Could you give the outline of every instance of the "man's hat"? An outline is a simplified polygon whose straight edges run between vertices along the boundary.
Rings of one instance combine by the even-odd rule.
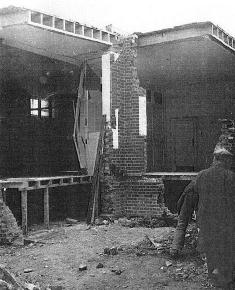
[[[222,155],[233,156],[232,152],[231,151],[231,147],[229,146],[225,146],[221,144],[217,144],[215,147],[213,154],[216,155]]]

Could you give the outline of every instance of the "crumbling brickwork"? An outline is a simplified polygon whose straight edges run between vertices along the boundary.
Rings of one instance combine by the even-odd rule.
[[[146,156],[146,136],[140,135],[139,130],[139,97],[146,97],[146,91],[139,86],[139,82],[136,63],[137,53],[135,38],[131,37],[125,40],[119,58],[111,65],[111,82],[112,86],[111,101],[111,125],[107,124],[105,141],[104,156],[104,174],[101,187],[102,193],[101,197],[102,211],[104,213],[114,214],[120,216],[124,215],[129,216],[157,216],[161,214],[166,210],[163,199],[164,187],[162,179],[154,178],[145,178],[141,175],[146,172],[147,159]],[[113,149],[113,139],[112,128],[116,128],[115,119],[115,109],[118,109],[118,149]]]
[[[5,205],[0,192],[0,245],[5,244],[9,244],[13,243],[15,239],[22,237],[22,232],[18,226],[15,218],[8,206]]]
[[[112,151],[112,164],[115,165],[118,170],[128,174],[130,173],[134,174],[144,172],[146,169],[146,143],[145,136],[140,136],[139,131],[139,97],[147,95],[146,94],[145,90],[139,86],[139,81],[137,73],[136,61],[137,55],[137,48],[133,38],[128,38],[124,43],[119,57],[116,62],[113,63],[111,69],[111,76],[112,92],[111,96],[112,100],[112,120],[114,120],[115,115],[114,110],[119,108],[119,122],[118,126],[119,130],[118,134],[119,136],[119,148]]]
[[[165,210],[164,201],[163,199],[164,185],[161,179],[151,178],[147,178],[131,177],[120,183],[120,190],[119,194],[120,198],[120,209],[123,209],[123,204],[125,209],[121,212],[128,216],[157,216],[162,214]]]

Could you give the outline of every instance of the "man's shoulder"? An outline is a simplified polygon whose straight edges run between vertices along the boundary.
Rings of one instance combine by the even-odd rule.
[[[213,165],[208,168],[200,171],[197,176],[196,179],[197,180],[201,178],[199,177],[205,177],[210,175],[211,174],[215,175],[214,174],[217,170],[218,172],[218,174],[223,172],[223,174],[225,174],[230,177],[230,178],[235,179],[235,174],[232,170],[226,169],[222,167],[213,166]]]
[[[196,179],[200,178],[201,176],[205,175],[211,171],[212,169],[210,166],[209,168],[201,170],[202,171],[199,171],[196,177]]]

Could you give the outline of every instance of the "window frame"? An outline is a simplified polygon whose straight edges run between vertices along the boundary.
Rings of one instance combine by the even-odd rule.
[[[47,100],[39,98],[33,97],[31,97],[30,100],[30,116],[33,117],[41,119],[53,119],[55,118],[54,109],[54,101],[52,100]],[[32,104],[32,100],[37,100],[37,107],[33,107]],[[42,101],[44,101],[48,102],[47,106],[42,106]],[[44,115],[42,114],[43,110],[44,112],[48,112],[48,115]],[[37,114],[32,114],[32,112],[37,112]]]

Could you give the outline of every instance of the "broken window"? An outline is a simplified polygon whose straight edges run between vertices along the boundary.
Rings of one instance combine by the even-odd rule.
[[[54,102],[49,100],[45,100],[36,98],[31,98],[30,101],[30,114],[31,116],[35,116],[41,118],[54,118]]]

